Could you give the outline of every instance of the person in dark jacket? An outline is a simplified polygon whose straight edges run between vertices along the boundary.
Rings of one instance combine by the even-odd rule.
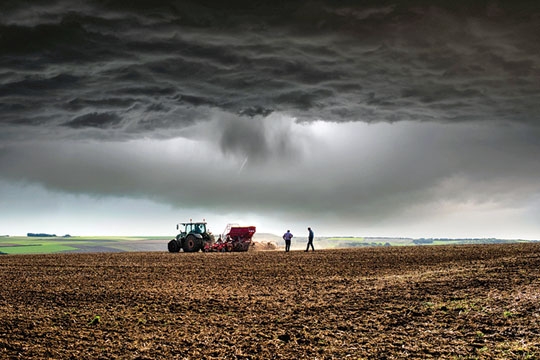
[[[309,250],[310,245],[312,249],[313,252],[314,250],[313,242],[314,234],[311,228],[309,226],[308,228],[308,240],[307,247],[305,251],[306,252],[310,251]]]

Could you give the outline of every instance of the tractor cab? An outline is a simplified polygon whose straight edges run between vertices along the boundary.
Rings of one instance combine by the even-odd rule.
[[[203,234],[207,233],[206,222],[195,223],[191,222],[189,223],[183,223],[177,224],[177,230],[179,230],[182,236],[186,236],[187,234],[194,233],[199,234]]]

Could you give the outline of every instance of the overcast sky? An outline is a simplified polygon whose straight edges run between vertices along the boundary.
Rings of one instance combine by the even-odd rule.
[[[450,7],[447,1],[152,1],[10,1],[0,4],[0,234],[23,235],[30,231],[77,235],[174,235],[176,222],[206,219],[214,232],[221,232],[228,222],[257,226],[258,232],[281,234],[288,229],[302,237],[310,225],[318,235],[425,237],[486,237],[540,239],[540,4],[536,1],[454,1]]]

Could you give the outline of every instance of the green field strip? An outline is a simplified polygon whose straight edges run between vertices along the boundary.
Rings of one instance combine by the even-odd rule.
[[[77,248],[69,246],[62,244],[52,243],[47,244],[29,244],[25,245],[5,246],[0,246],[0,252],[6,254],[10,255],[23,254],[43,254],[56,253],[64,251],[70,251],[77,250]]]
[[[133,251],[139,251],[138,242],[142,252],[146,249],[143,244],[147,241],[152,241],[156,242],[163,241],[163,249],[166,250],[166,243],[172,237],[168,236],[86,236],[60,237],[36,237],[15,236],[11,237],[0,237],[0,254],[12,255],[23,254],[41,254],[75,252],[98,251],[124,251],[128,252]]]

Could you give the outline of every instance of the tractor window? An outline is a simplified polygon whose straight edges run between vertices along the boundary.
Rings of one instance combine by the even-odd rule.
[[[192,233],[190,232],[198,233],[202,234],[206,232],[206,229],[205,224],[191,224],[191,223],[185,225],[186,233]]]

